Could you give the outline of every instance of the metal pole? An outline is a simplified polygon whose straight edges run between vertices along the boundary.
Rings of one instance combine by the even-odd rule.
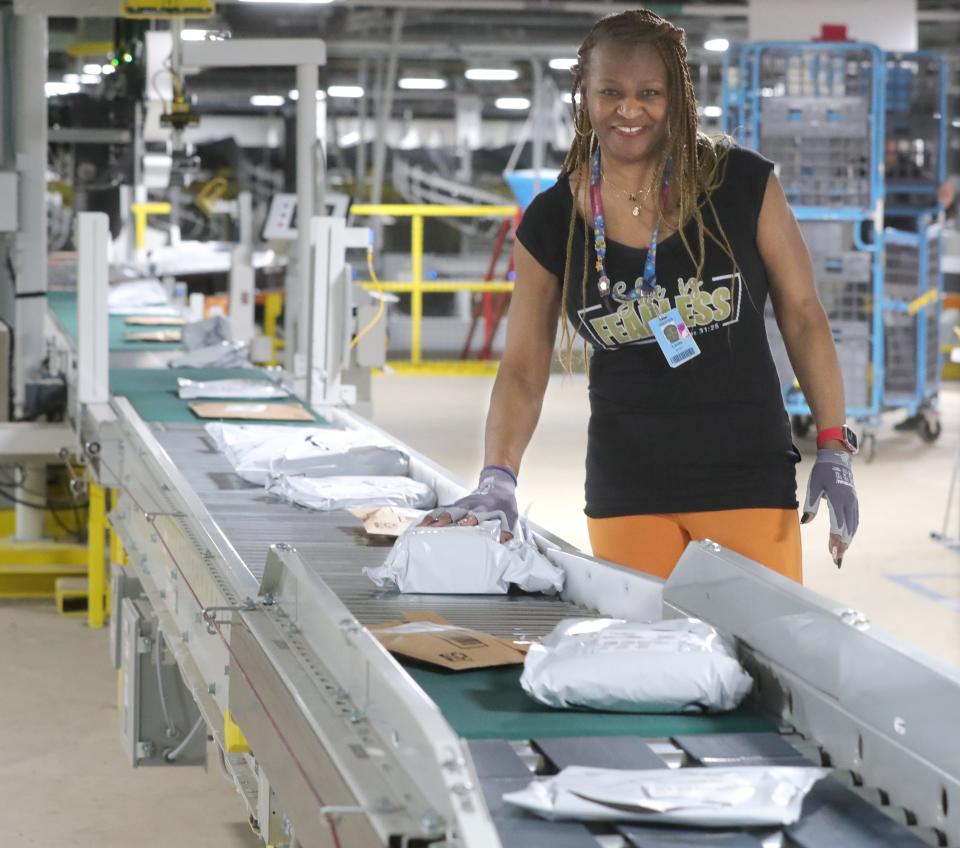
[[[411,293],[411,362],[417,366],[421,361],[421,340],[423,305],[422,272],[423,238],[424,219],[422,215],[412,215],[411,227],[412,281],[413,289]]]
[[[182,130],[174,128],[172,132],[171,149],[172,165],[170,178],[169,195],[171,207],[169,217],[169,241],[172,246],[179,245],[181,238],[180,222],[181,218],[183,173],[177,171],[177,158],[185,149]],[[174,73],[182,74],[183,63],[181,33],[183,26],[181,20],[174,18],[171,23],[172,46],[171,51],[171,63]]]
[[[359,84],[364,91],[364,95],[358,103],[358,132],[359,138],[355,166],[355,195],[358,201],[362,202],[365,198],[367,158],[366,153],[366,133],[367,103],[370,96],[368,89],[369,63],[368,59],[363,59],[360,64],[359,77]]]
[[[307,344],[310,320],[312,268],[311,255],[311,228],[315,210],[316,191],[317,93],[319,80],[317,64],[302,64],[297,66],[296,76],[298,93],[296,112],[296,135],[297,241],[297,271],[295,281],[295,289],[291,291],[289,274],[286,296],[287,334],[286,367],[296,375],[305,374],[306,359],[310,354]]]
[[[381,203],[386,161],[387,129],[392,110],[393,96],[396,81],[399,47],[405,16],[405,9],[394,10],[390,50],[379,98],[374,156],[373,184],[371,194],[371,202],[376,204]]]
[[[544,136],[543,93],[543,69],[540,60],[534,59],[530,61],[533,74],[533,98],[532,111],[533,115],[532,128],[532,152],[534,175],[533,192],[535,196],[541,191],[541,173],[544,166],[544,154],[545,140]]]
[[[77,280],[78,379],[76,416],[79,422],[82,405],[109,402],[108,263],[109,237],[109,217],[103,212],[83,212],[77,216],[78,273]]]
[[[25,12],[15,17],[16,30],[15,69],[14,77],[17,166],[21,177],[19,187],[19,231],[17,236],[16,287],[14,374],[14,417],[23,416],[26,383],[36,375],[44,358],[44,333],[45,293],[47,289],[47,226],[46,207],[47,107],[44,86],[47,76],[47,19],[42,13]]]

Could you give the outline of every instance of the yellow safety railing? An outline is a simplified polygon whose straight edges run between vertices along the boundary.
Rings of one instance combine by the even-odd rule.
[[[170,202],[145,202],[141,203],[135,203],[130,206],[133,213],[135,221],[135,246],[138,250],[145,247],[146,235],[147,216],[153,214],[169,214],[172,208]]]
[[[423,277],[423,245],[424,219],[431,217],[461,217],[498,218],[515,216],[518,210],[516,206],[472,205],[378,204],[358,204],[351,207],[351,214],[362,217],[375,216],[409,217],[411,221],[411,281],[386,281],[363,283],[364,289],[397,293],[409,293],[411,297],[411,353],[409,361],[387,363],[400,373],[430,372],[435,373],[463,373],[468,370],[463,362],[445,364],[424,362],[422,358],[422,336],[423,298],[424,294],[447,293],[461,291],[506,293],[513,291],[513,284],[506,281],[462,281],[424,282]],[[495,364],[483,363],[485,373],[495,369]]]

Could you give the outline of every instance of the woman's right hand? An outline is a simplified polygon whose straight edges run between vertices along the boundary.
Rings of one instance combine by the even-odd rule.
[[[425,517],[420,526],[444,527],[454,524],[461,526],[475,526],[484,520],[499,520],[501,524],[501,543],[511,539],[518,517],[518,510],[515,493],[517,483],[516,476],[506,467],[491,465],[482,469],[478,485],[474,491],[450,505],[436,508]]]

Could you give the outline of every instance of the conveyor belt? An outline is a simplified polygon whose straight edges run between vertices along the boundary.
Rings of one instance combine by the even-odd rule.
[[[307,566],[327,584],[362,623],[368,625],[401,617],[406,612],[431,610],[452,622],[511,639],[544,636],[564,617],[594,615],[592,611],[558,599],[529,595],[487,596],[411,595],[379,590],[362,573],[362,567],[381,565],[390,547],[370,540],[356,518],[345,512],[322,513],[295,507],[265,493],[261,487],[245,484],[233,473],[229,462],[208,442],[201,425],[154,425],[155,435],[253,575],[261,577],[269,544],[285,542],[297,549]],[[744,709],[720,716],[677,716],[612,714],[550,709],[530,699],[519,686],[520,666],[512,666],[459,673],[407,664],[408,671],[435,702],[458,733],[467,738],[501,738],[530,739],[535,737],[633,735],[657,737],[684,734],[775,730],[770,722]]]
[[[160,330],[180,330],[179,326],[169,325],[139,326],[126,324],[126,315],[110,315],[109,320],[109,352],[170,351],[182,351],[182,344],[178,342],[160,342],[130,341],[125,338],[127,333]],[[77,297],[74,291],[49,291],[47,295],[47,303],[63,330],[75,343],[77,339]]]

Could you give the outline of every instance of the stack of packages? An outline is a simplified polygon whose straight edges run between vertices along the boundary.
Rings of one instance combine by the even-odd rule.
[[[387,505],[428,510],[437,500],[432,487],[409,478],[409,458],[372,429],[341,430],[330,428],[210,423],[205,427],[207,435],[230,462],[235,472],[245,480],[302,507],[324,511]]]

